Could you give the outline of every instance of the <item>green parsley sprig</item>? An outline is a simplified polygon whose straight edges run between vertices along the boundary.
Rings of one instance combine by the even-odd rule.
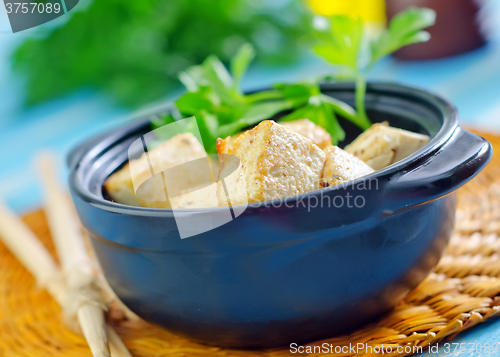
[[[423,8],[410,8],[394,17],[387,28],[378,35],[371,38],[362,22],[358,19],[345,16],[333,16],[329,18],[318,18],[313,30],[319,42],[312,48],[317,54],[341,69],[336,75],[328,77],[340,80],[350,80],[356,83],[355,108],[341,101],[321,93],[320,84],[325,78],[316,79],[290,84],[275,84],[272,89],[251,94],[243,94],[239,84],[255,56],[252,46],[248,44],[243,45],[232,59],[228,70],[216,56],[210,56],[200,65],[192,67],[181,73],[179,77],[188,91],[175,102],[177,110],[168,115],[152,120],[153,127],[159,127],[184,117],[195,116],[206,150],[211,153],[215,152],[217,138],[232,135],[263,120],[285,113],[280,121],[289,121],[306,118],[326,129],[331,135],[334,143],[344,140],[345,134],[337,119],[338,114],[364,130],[370,127],[371,123],[365,110],[366,78],[369,72],[378,61],[387,55],[409,44],[427,41],[431,36],[422,29],[435,24],[435,14],[434,10]]]
[[[265,119],[271,118],[277,114],[292,108],[292,102],[282,96],[281,92],[272,90],[251,94],[243,94],[240,88],[240,83],[255,55],[253,48],[250,44],[244,44],[237,52],[230,62],[230,73],[216,56],[210,56],[200,65],[192,67],[178,75],[188,91],[175,102],[178,111],[160,118],[154,118],[152,122],[154,127],[159,127],[185,117],[195,116],[205,148],[210,153],[215,152],[216,141],[217,137],[225,137],[236,133],[244,128],[255,124]]]
[[[436,17],[435,11],[427,8],[417,8],[413,7],[394,16],[388,27],[377,36],[371,38],[360,19],[343,16],[333,16],[323,21],[315,21],[316,25],[314,30],[319,41],[313,48],[316,53],[334,65],[341,67],[343,79],[350,79],[356,82],[356,107],[357,111],[356,122],[361,128],[366,129],[371,124],[365,111],[366,78],[375,64],[384,57],[408,45],[427,41],[431,38],[429,33],[423,30],[428,27],[434,25]]]

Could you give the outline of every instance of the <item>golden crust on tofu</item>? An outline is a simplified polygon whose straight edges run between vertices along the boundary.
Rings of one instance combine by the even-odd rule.
[[[356,179],[374,172],[374,170],[364,162],[351,154],[343,150],[336,146],[329,146],[324,150],[326,157],[324,168],[320,184],[323,187],[327,187],[339,184]]]
[[[216,142],[216,150],[219,155],[222,154],[230,154],[232,150],[232,143],[234,143],[234,141],[231,136],[229,136],[225,139],[218,138]]]
[[[234,141],[234,145],[230,149],[228,140],[220,140],[217,145],[220,155],[229,153],[236,156],[240,160],[231,160],[229,155],[225,155],[226,160],[221,162],[220,178],[228,177],[224,180],[228,195],[226,199],[222,180],[218,182],[217,194],[219,201],[219,205],[227,205],[229,198],[229,204],[234,205],[247,202],[252,203],[287,197],[311,191],[319,188],[319,183],[325,159],[325,153],[310,140],[272,121],[267,120],[262,122],[254,128],[242,134]]]
[[[106,180],[105,185],[106,190],[113,200],[119,203],[135,206],[139,206],[155,208],[171,208],[170,203],[166,196],[163,182],[160,172],[181,164],[201,158],[207,157],[203,147],[191,133],[186,133],[177,135],[145,154],[138,159],[131,161],[119,171],[114,173]],[[197,174],[190,171],[188,166],[183,170],[182,165],[179,169],[179,184],[181,187],[191,183],[194,188],[197,184]],[[180,192],[178,187],[168,187],[174,192]],[[148,156],[151,163],[151,167],[148,161]],[[137,190],[135,192],[134,185]]]
[[[313,123],[313,122],[308,119],[299,119],[294,121],[278,123],[288,129],[297,133],[311,140],[315,144],[322,149],[332,145],[332,140],[330,134],[322,127]],[[226,139],[226,144],[232,146],[235,140],[240,136],[244,134],[244,132],[239,132]]]
[[[239,204],[248,203],[248,196],[246,180],[243,168],[243,164],[237,156],[233,155],[220,155],[220,162],[221,168],[219,172],[219,179],[217,183],[217,198],[219,206],[235,205]]]
[[[386,123],[374,124],[364,132],[349,145],[344,150],[359,158],[375,170],[379,170],[405,158],[413,153],[428,143],[430,139],[429,136],[391,127]]]
[[[313,123],[313,122],[308,119],[302,119],[283,123],[282,124],[284,127],[297,133],[311,140],[315,144],[322,149],[332,145],[332,140],[330,134],[322,127]]]

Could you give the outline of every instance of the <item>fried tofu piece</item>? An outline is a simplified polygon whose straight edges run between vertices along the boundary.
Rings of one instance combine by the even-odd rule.
[[[302,119],[283,123],[282,124],[284,127],[297,133],[311,140],[315,144],[322,149],[324,149],[332,145],[332,140],[330,134],[321,126],[317,125],[308,119]]]
[[[171,208],[165,189],[161,172],[170,168],[180,165],[177,171],[179,186],[173,185],[167,188],[171,192],[180,192],[185,185],[195,187],[199,185],[197,172],[192,172],[193,168],[181,164],[206,157],[208,157],[203,147],[191,133],[185,133],[177,135],[135,160],[132,160],[120,170],[112,174],[105,182],[105,187],[108,193],[114,201],[128,205],[155,208]]]
[[[217,190],[217,185],[215,182],[214,184],[201,188],[191,192],[180,195],[171,199],[172,209],[184,209],[203,208],[218,207]]]
[[[118,171],[114,173],[105,181],[104,186],[107,192],[113,201],[127,205],[134,206],[142,206],[139,200],[135,194],[130,172],[130,164],[128,163]]]
[[[372,168],[360,159],[345,151],[336,146],[329,146],[324,150],[326,157],[324,168],[320,184],[323,187],[327,187],[339,184],[356,179],[374,172]]]
[[[359,158],[375,170],[379,170],[403,159],[410,155],[428,143],[430,139],[429,136],[391,127],[386,123],[376,124],[372,125],[369,129],[364,132],[350,144],[344,150]]]
[[[325,160],[325,153],[309,139],[292,131],[273,121],[265,120],[254,128],[239,136],[231,147],[229,143],[230,138],[225,140],[219,139],[217,146],[218,154],[232,154],[239,159],[231,159],[231,155],[224,155],[219,176],[224,178],[227,191],[227,198],[221,180],[218,181],[217,195],[219,200],[219,205],[249,203],[266,201],[305,193],[319,188],[319,184]]]
[[[218,206],[222,206],[242,204],[248,204],[248,197],[247,184],[243,164],[239,157],[234,154],[232,146],[230,145],[231,137],[225,139],[227,140],[217,139],[217,148],[219,155],[220,168],[217,185],[217,194]]]
[[[294,121],[278,123],[288,129],[297,133],[311,140],[315,144],[322,149],[332,145],[332,140],[330,134],[322,127],[313,123],[313,122],[308,119],[299,119]],[[245,132],[240,132],[232,136],[231,136],[227,144],[233,145],[235,140],[241,135]]]

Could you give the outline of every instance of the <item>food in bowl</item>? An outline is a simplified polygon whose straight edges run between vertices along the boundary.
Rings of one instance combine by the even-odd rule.
[[[318,189],[325,159],[325,153],[309,139],[284,127],[270,120],[266,120],[238,137],[232,146],[219,138],[217,145],[218,154],[228,154],[236,156],[241,163],[230,181],[226,180],[228,198],[223,197],[225,190],[219,180],[218,187],[219,203],[223,205],[227,202],[234,205],[246,202],[252,203],[278,199],[308,192]],[[225,160],[221,165],[221,175],[228,176],[234,169],[233,160]]]
[[[477,174],[491,158],[491,146],[482,138],[461,128],[454,107],[445,100],[426,91],[394,84],[372,83],[367,88],[367,108],[373,122],[387,121],[394,127],[430,136],[429,143],[403,160],[344,185],[337,185],[278,200],[250,204],[236,219],[227,214],[226,206],[207,209],[161,209],[121,204],[105,198],[104,182],[127,162],[130,144],[152,131],[149,118],[92,139],[76,148],[69,156],[71,194],[81,220],[87,231],[105,276],[120,299],[141,318],[202,343],[237,348],[268,348],[312,341],[345,333],[370,321],[391,309],[435,267],[447,244],[453,227],[456,204],[454,191]],[[228,216],[227,223],[187,239],[181,239],[176,219],[177,213],[191,218],[192,222]],[[353,103],[355,96],[353,84],[321,85],[322,94]],[[359,129],[344,123],[347,143],[352,142],[360,135]],[[348,196],[358,199],[358,206],[348,207]]]
[[[172,167],[176,159],[183,168],[189,162],[181,152],[176,158],[156,159],[159,150],[144,154],[138,161],[133,160],[129,168],[140,172],[129,174],[118,173],[109,178],[105,186],[110,196],[116,201],[152,208],[215,207],[214,192],[219,206],[270,201],[311,192],[324,187],[359,178],[358,174],[371,173],[367,168],[339,149],[327,149],[345,138],[345,133],[337,118],[342,117],[363,130],[369,129],[372,123],[366,111],[366,75],[377,61],[394,51],[409,44],[428,40],[428,34],[422,30],[434,24],[435,18],[433,10],[412,8],[398,15],[386,29],[375,35],[369,34],[359,19],[346,16],[334,16],[328,19],[317,18],[311,29],[317,37],[318,43],[312,48],[318,55],[347,71],[340,77],[356,82],[355,105],[321,93],[320,78],[304,80],[294,83],[277,83],[270,89],[256,93],[244,93],[240,87],[241,81],[255,55],[253,47],[249,44],[242,45],[231,59],[229,69],[215,56],[209,56],[199,65],[191,67],[179,74],[179,78],[186,88],[186,92],[175,101],[174,108],[164,115],[157,116],[152,122],[153,128],[179,124],[182,119],[195,118],[197,136],[211,154],[216,146],[222,167],[218,179],[214,174],[210,184],[198,182],[196,172],[185,179],[194,181],[203,191],[204,199],[193,198],[195,186],[183,184],[184,190],[168,185],[162,172]],[[411,138],[412,134],[392,129],[375,127],[360,140],[358,151],[354,142],[354,155],[373,162],[379,169],[404,158],[421,147],[408,145],[401,138]],[[325,149],[329,151],[329,165],[335,165],[336,176],[324,177]],[[175,179],[177,183],[184,181],[184,173],[176,173],[179,177]],[[283,126],[270,120],[276,117],[282,118]],[[166,142],[164,149],[175,148],[175,144]],[[419,143],[426,143],[430,137],[423,135]],[[130,194],[131,188],[139,196],[135,200]],[[256,125],[253,129],[240,134],[241,130]],[[139,147],[150,147],[144,142],[138,142]],[[391,134],[388,146],[385,133]],[[375,146],[363,141],[376,141]],[[357,169],[349,168],[349,164],[355,164]],[[337,156],[342,163],[336,166]],[[381,134],[372,138],[373,133]],[[232,160],[228,155],[236,156]]]
[[[332,145],[332,139],[330,134],[322,127],[314,123],[308,119],[301,119],[293,121],[280,123],[286,128],[299,134],[311,140],[317,146],[322,149]]]
[[[325,153],[325,162],[322,175],[320,182],[320,187],[324,188],[348,182],[367,175],[373,173],[375,170],[360,159],[346,151],[336,146],[329,146],[324,149]]]
[[[367,130],[345,148],[346,151],[361,159],[375,170],[379,170],[397,162],[407,157],[422,147],[429,142],[429,136],[400,129],[390,127],[387,122],[374,124]]]
[[[106,180],[105,187],[108,193],[114,201],[133,206],[138,206],[154,208],[172,208],[170,201],[166,198],[161,176],[154,176],[150,178],[150,170],[149,161],[158,170],[163,171],[176,166],[181,167],[178,171],[179,177],[179,181],[187,181],[194,185],[196,184],[196,173],[190,171],[189,169],[183,170],[181,164],[198,159],[207,157],[203,147],[195,137],[190,133],[183,133],[175,136],[169,140],[163,143],[155,149],[143,154],[141,157],[135,160],[130,160],[123,168],[112,175]]]

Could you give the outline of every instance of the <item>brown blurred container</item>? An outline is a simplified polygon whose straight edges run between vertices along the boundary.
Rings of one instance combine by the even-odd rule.
[[[481,30],[479,20],[479,11],[481,6],[478,0],[386,0],[386,9],[388,19],[390,19],[397,13],[406,9],[411,6],[433,8],[437,14],[436,25],[428,29],[432,36],[430,41],[423,43],[408,46],[398,51],[394,55],[395,57],[406,60],[421,60],[441,58],[455,55],[473,50],[485,44],[486,40],[484,35]]]

